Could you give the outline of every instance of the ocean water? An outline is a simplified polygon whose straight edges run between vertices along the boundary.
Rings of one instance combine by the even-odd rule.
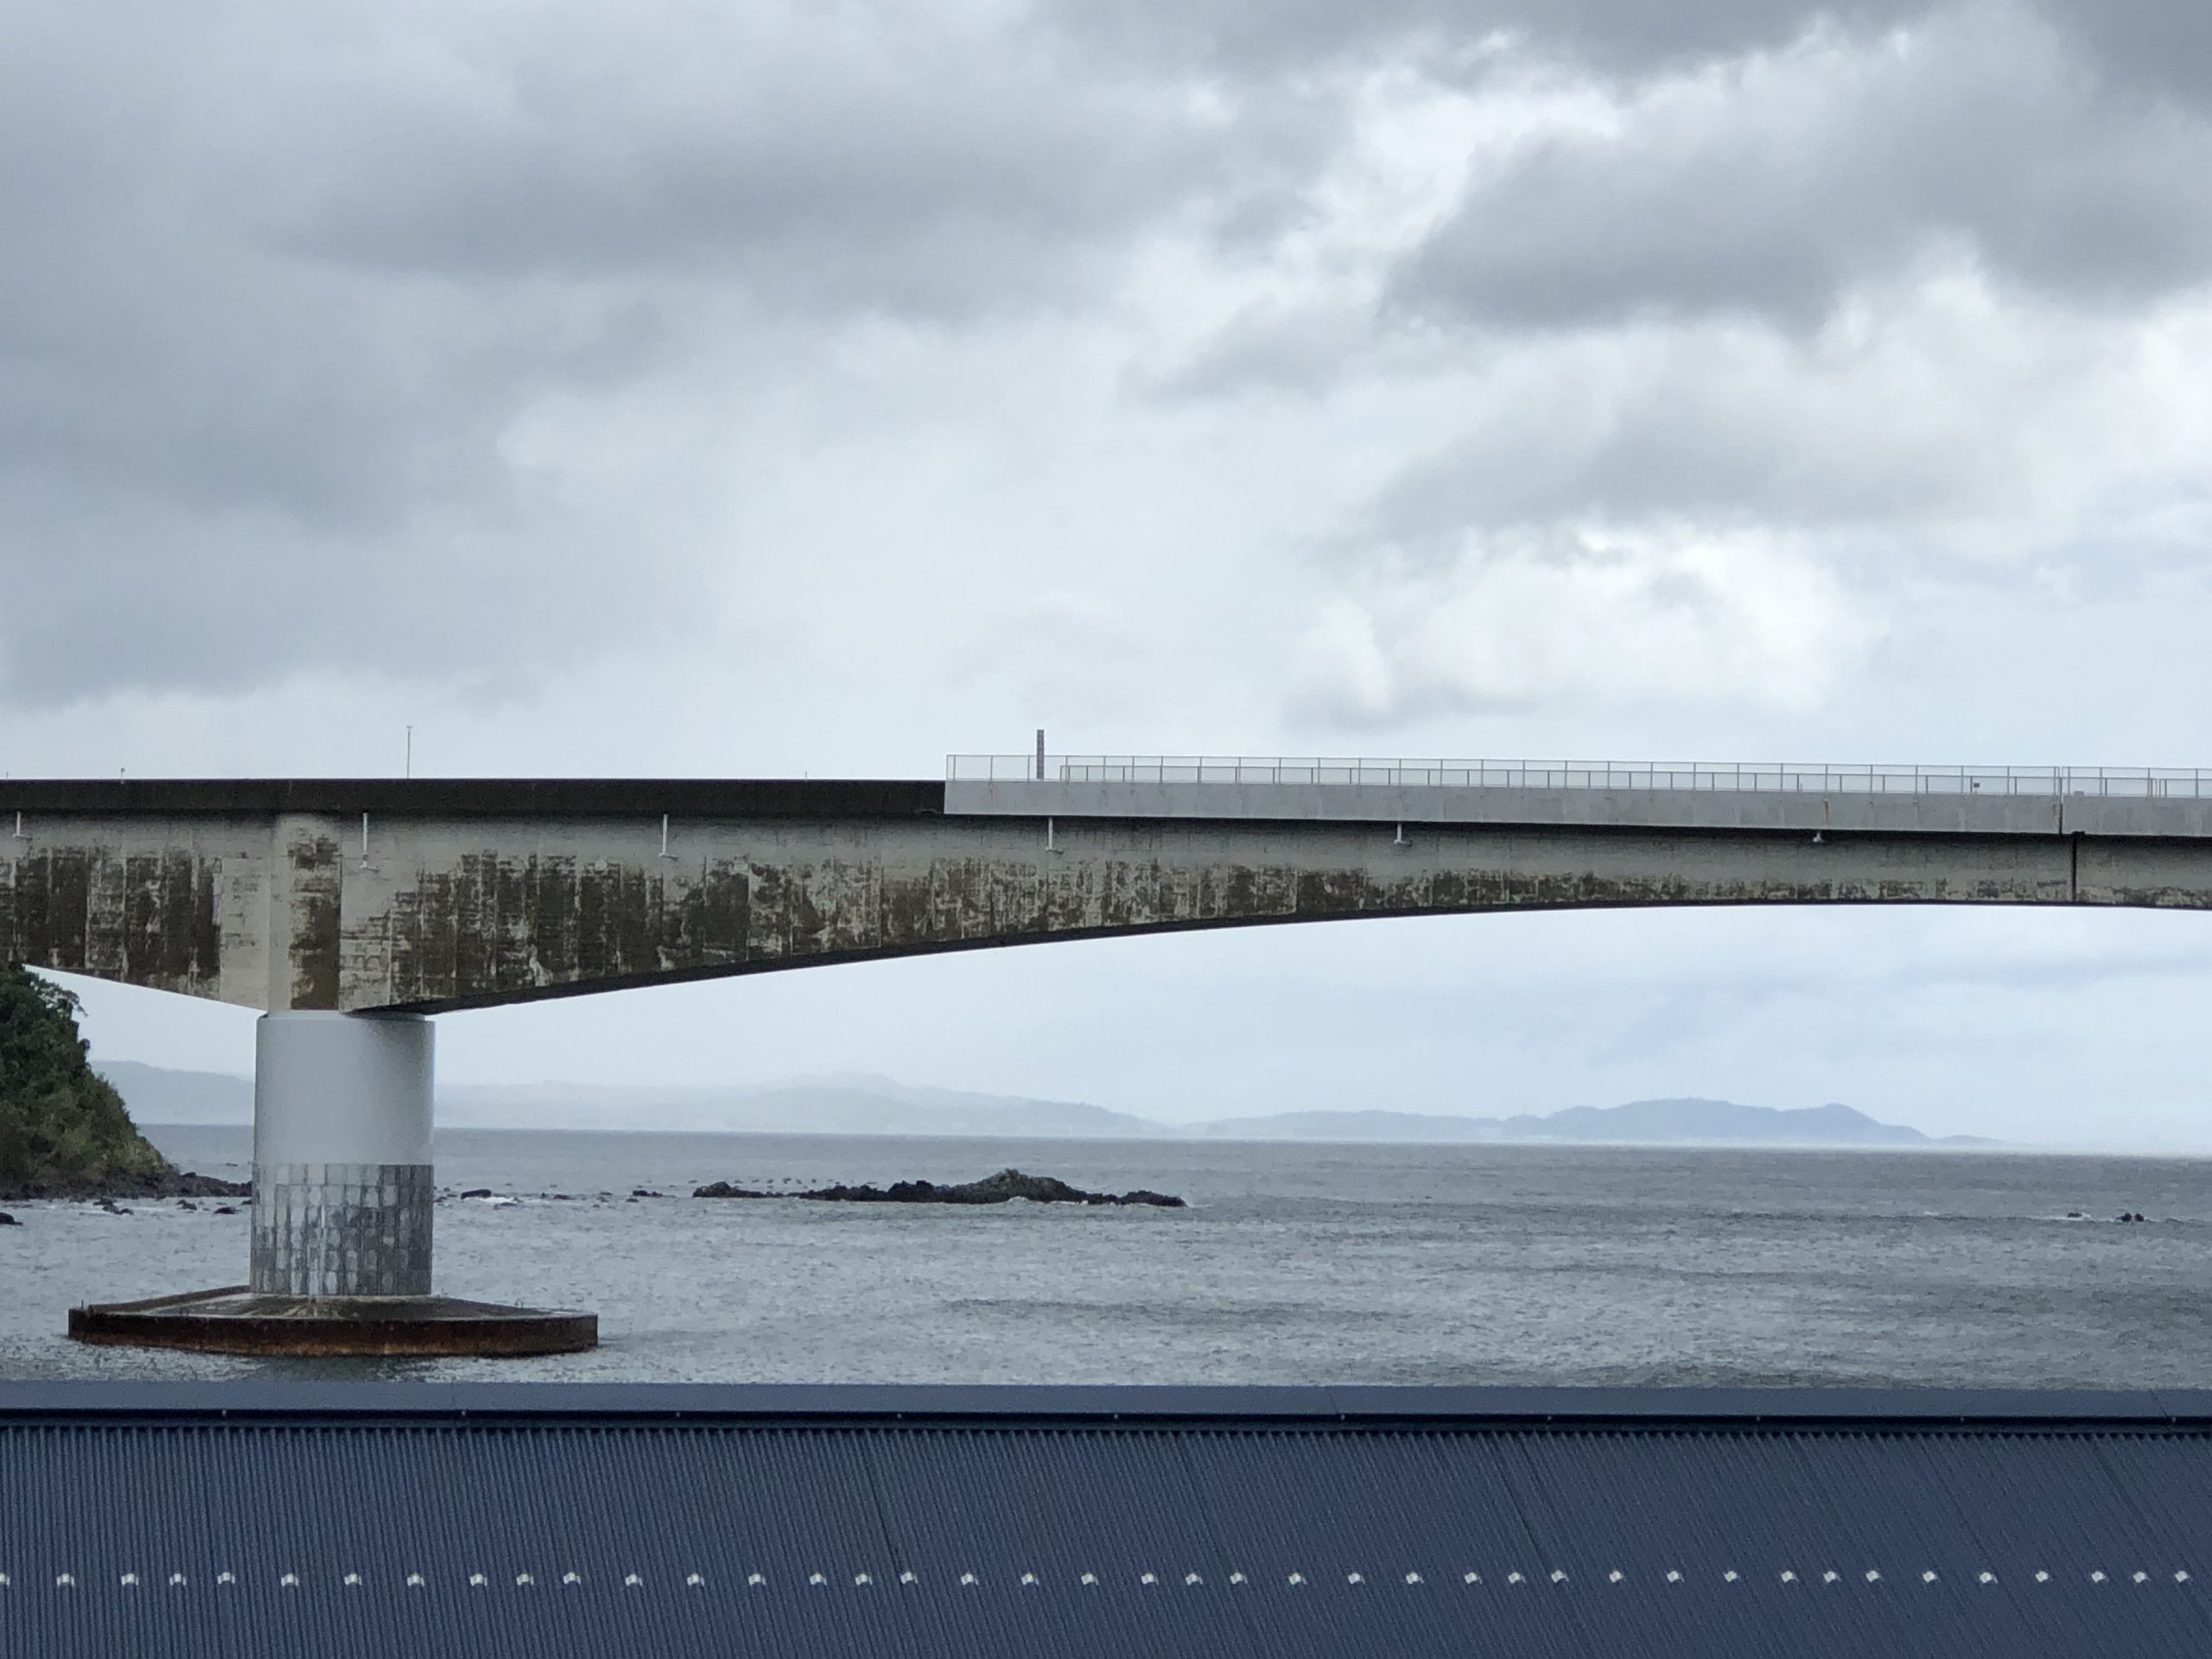
[[[2212,1161],[2008,1154],[871,1139],[463,1131],[440,1134],[441,1188],[488,1187],[520,1201],[442,1198],[435,1217],[439,1289],[460,1296],[595,1310],[603,1343],[594,1353],[526,1361],[270,1361],[77,1346],[61,1335],[67,1306],[241,1281],[248,1217],[142,1202],[117,1216],[85,1205],[10,1205],[22,1225],[0,1230],[0,1376],[215,1377],[242,1375],[633,1380],[1615,1384],[1899,1384],[2126,1388],[2212,1385]],[[1185,1196],[1185,1211],[1012,1205],[984,1208],[696,1200],[683,1195],[711,1179],[754,1185],[971,1179],[1010,1165],[1095,1188],[1150,1187]],[[149,1134],[182,1166],[239,1176],[248,1154],[245,1130],[154,1127]]]

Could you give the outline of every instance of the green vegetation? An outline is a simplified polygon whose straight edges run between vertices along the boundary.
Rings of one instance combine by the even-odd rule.
[[[66,1197],[159,1191],[178,1178],[165,1159],[135,1128],[118,1093],[87,1064],[88,1044],[78,1033],[76,995],[18,965],[0,966],[0,1197]]]

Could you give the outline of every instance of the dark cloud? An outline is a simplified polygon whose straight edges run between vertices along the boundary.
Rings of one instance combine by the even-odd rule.
[[[704,407],[733,429],[768,391],[815,382],[857,328],[957,337],[1050,319],[1106,332],[1174,307],[1134,277],[1145,251],[1174,241],[1215,302],[1243,316],[1185,370],[1125,385],[1180,397],[1325,393],[1344,365],[1374,365],[1434,323],[1501,340],[1734,319],[1809,334],[1848,298],[1961,259],[2071,305],[2138,304],[2212,272],[2211,142],[2193,108],[2205,25],[2153,1],[1931,9],[1910,0],[1835,3],[1343,0],[1113,0],[1087,7],[760,6],[416,3],[316,11],[230,0],[190,13],[143,3],[120,14],[38,3],[18,10],[0,69],[0,692],[56,700],[124,685],[246,686],[315,666],[514,684],[597,651],[649,645],[711,620],[696,593],[751,552],[715,532],[706,461],[656,489],[648,432]],[[1776,421],[1772,386],[1732,410],[1700,396],[1693,366],[1675,393],[1696,418],[1670,424],[1641,403],[1613,416],[1484,426],[1384,493],[1384,524],[1535,523],[1562,511],[1849,520],[1952,499],[1979,477],[1955,448],[1855,468],[1834,466],[1820,425]],[[1322,200],[1376,63],[1467,96],[1580,86],[1618,110],[1620,126],[1486,149],[1450,219],[1388,275],[1379,328],[1356,272],[1314,303],[1294,250],[1332,210]],[[621,409],[651,416],[575,420],[549,462],[530,438],[546,411]],[[634,431],[640,458],[595,454]]]
[[[1611,379],[1592,363],[1589,385],[1544,387],[1512,378],[1495,386],[1470,413],[1452,442],[1408,465],[1380,492],[1350,537],[1355,546],[1379,541],[1414,551],[1434,543],[1453,550],[1466,530],[1583,519],[1615,523],[1652,520],[1833,531],[1900,526],[1999,508],[2021,493],[2019,471],[2040,432],[2026,427],[1993,435],[1985,387],[1932,399],[1916,385],[1914,353],[1856,375],[1779,348],[1706,340],[1677,347],[1644,372]]]
[[[1440,67],[1468,63],[1500,43],[1609,73],[1637,75],[1787,44],[1816,24],[1863,32],[1923,15],[1931,0],[1697,0],[1662,5],[1638,0],[1072,0],[1059,15],[1065,27],[1147,62],[1204,65],[1230,78],[1294,73],[1367,61],[1413,46]]]
[[[1739,315],[1801,330],[1818,324],[1855,289],[1926,264],[1967,259],[1997,278],[2082,304],[2134,303],[2212,277],[2212,126],[2173,106],[2118,97],[2024,14],[1981,8],[1950,14],[1897,46],[1863,47],[1816,34],[1787,52],[1707,76],[1670,81],[1628,96],[1611,130],[1550,135],[1478,170],[1456,212],[1396,273],[1390,299],[1408,313],[1508,327],[1567,327],[1639,320]]]
[[[741,29],[702,7],[692,39],[637,42],[614,14],[558,44],[511,53],[460,90],[441,83],[400,88],[327,121],[283,232],[294,248],[346,264],[501,283],[529,276],[601,283],[642,272],[731,283],[781,308],[821,315],[874,308],[903,316],[971,318],[1088,289],[1133,232],[1197,199],[1236,199],[1254,168],[1230,119],[1201,119],[1179,84],[1116,79],[1061,62],[1016,34],[931,29],[909,10],[866,9],[818,29],[793,20],[781,32]]]
[[[536,397],[626,377],[658,353],[652,321],[607,297],[557,307],[512,294],[493,301],[287,260],[236,237],[219,218],[137,207],[92,229],[16,244],[0,266],[0,514],[7,601],[0,606],[0,685],[35,701],[134,685],[248,686],[311,665],[379,674],[499,677],[541,646],[582,645],[652,612],[660,595],[650,563],[614,591],[564,607],[551,601],[588,573],[593,552],[551,514],[552,501],[505,451],[516,413]]]
[[[1815,32],[1864,41],[1954,11],[1957,0],[1691,0],[1664,5],[1640,0],[1071,0],[1050,14],[1064,30],[1145,63],[1182,69],[1197,65],[1233,81],[1353,67],[1411,53],[1445,72],[1516,55],[1626,82],[1781,49]],[[2069,57],[2129,92],[2151,90],[2194,102],[2212,99],[2212,10],[2190,0],[2012,0],[2012,8],[2066,36]]]
[[[582,652],[649,641],[700,616],[671,598],[700,562],[738,557],[618,490],[579,512],[572,492],[517,457],[515,432],[536,409],[658,380],[734,400],[804,366],[855,316],[941,326],[1099,298],[1137,238],[1197,203],[1227,215],[1249,209],[1283,161],[1240,165],[1235,108],[1198,109],[1182,86],[1102,75],[1011,29],[864,5],[782,15],[683,3],[616,14],[575,7],[400,9],[305,19],[249,0],[190,18],[150,5],[125,18],[48,5],[18,21],[0,73],[0,444],[1,690],[37,700],[132,685],[246,686],[310,666],[518,683]],[[1303,129],[1278,122],[1262,135],[1271,154]]]
[[[2120,84],[2157,90],[2183,101],[2212,105],[2212,8],[2190,0],[2041,0],[2043,13],[2076,42],[2096,65]]]

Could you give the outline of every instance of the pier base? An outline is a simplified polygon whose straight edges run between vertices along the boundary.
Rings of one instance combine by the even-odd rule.
[[[422,1357],[547,1355],[589,1350],[597,1344],[597,1316],[585,1313],[540,1310],[435,1296],[398,1297],[298,1298],[256,1294],[245,1286],[127,1303],[96,1305],[71,1309],[67,1333],[80,1341],[105,1344],[154,1346],[251,1355]]]
[[[257,1025],[250,1281],[245,1286],[70,1310],[68,1334],[86,1342],[269,1355],[520,1356],[575,1351],[596,1346],[597,1318],[590,1313],[506,1306],[432,1294],[434,1027],[423,1015],[286,1011],[265,1015]]]

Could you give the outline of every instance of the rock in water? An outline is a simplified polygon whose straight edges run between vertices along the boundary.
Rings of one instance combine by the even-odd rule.
[[[0,1211],[0,1226],[14,1226],[22,1224],[10,1214],[4,1211]]]
[[[1052,1177],[1034,1176],[1010,1168],[975,1182],[940,1185],[925,1180],[897,1182],[886,1188],[839,1185],[809,1191],[773,1194],[718,1181],[696,1189],[693,1197],[752,1198],[785,1197],[818,1201],[914,1203],[951,1205],[990,1205],[1021,1198],[1038,1203],[1076,1203],[1093,1205],[1185,1207],[1182,1198],[1141,1189],[1122,1194],[1087,1192]]]
[[[81,1198],[125,1197],[240,1196],[245,1185],[178,1171],[137,1131],[116,1090],[91,1069],[77,1023],[79,1001],[73,994],[17,965],[0,966],[0,1197]]]

